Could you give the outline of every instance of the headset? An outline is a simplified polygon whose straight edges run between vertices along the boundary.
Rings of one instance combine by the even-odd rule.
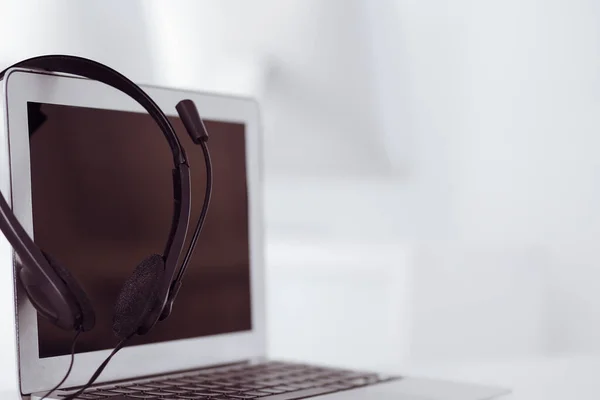
[[[183,100],[177,104],[176,109],[187,131],[194,143],[202,147],[206,164],[207,182],[203,207],[190,245],[181,267],[177,270],[185,246],[191,211],[191,190],[190,167],[184,150],[169,120],[154,101],[137,85],[115,70],[98,62],[81,57],[64,55],[46,55],[23,60],[0,72],[0,80],[11,67],[70,74],[104,83],[128,95],[144,108],[160,128],[172,153],[173,159],[173,211],[171,227],[162,255],[154,254],[148,256],[136,266],[131,277],[126,280],[116,300],[112,328],[116,336],[123,339],[148,333],[157,322],[168,317],[204,222],[210,201],[212,186],[212,168],[207,146],[208,134],[192,100]],[[16,274],[29,299],[39,314],[60,328],[79,333],[92,330],[96,320],[93,306],[85,291],[67,269],[37,246],[17,219],[4,196],[0,195],[0,228],[16,253]]]

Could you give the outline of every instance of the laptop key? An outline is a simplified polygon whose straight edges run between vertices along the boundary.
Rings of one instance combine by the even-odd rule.
[[[173,384],[170,384],[162,382],[151,382],[149,383],[145,383],[144,387],[145,386],[156,388],[165,388],[173,386]]]
[[[230,395],[223,395],[221,396],[216,397],[212,397],[209,399],[214,400],[240,400],[239,398],[233,397]],[[252,399],[258,399],[253,397]],[[247,398],[245,399],[250,399],[248,398]]]
[[[124,394],[105,390],[100,390],[102,391],[95,391],[94,394],[97,395],[104,397],[112,397],[117,396],[121,396]]]
[[[154,388],[150,386],[141,385],[137,385],[133,384],[135,385],[126,386],[113,389],[109,389],[112,391],[115,391],[119,389],[126,389],[138,391],[150,390],[154,389]]]
[[[321,387],[319,388],[315,388],[300,390],[292,392],[284,393],[280,394],[268,395],[265,397],[261,397],[260,400],[288,400],[303,399],[307,397],[315,396],[334,392],[335,390],[328,388]]]
[[[274,383],[270,382],[272,381],[260,380],[262,381],[257,381],[256,380],[255,385],[264,387],[273,386],[279,383],[280,382]]]
[[[239,391],[246,389],[251,389],[251,387],[246,385],[240,384],[235,384],[230,386],[224,387],[227,389]]]
[[[218,380],[220,381],[211,381],[211,385],[212,384],[220,386],[232,386],[236,384],[235,382],[227,381],[222,381]]]
[[[187,384],[183,385],[179,385],[162,388],[163,390],[165,389],[172,388],[186,390],[190,392],[192,392],[198,390],[198,386],[190,384]]]
[[[111,388],[110,391],[112,392],[124,394],[137,393],[141,392],[141,390],[136,389],[138,388],[130,387],[114,387],[116,388]]]
[[[260,391],[267,393],[278,394],[283,393],[289,391],[284,389],[270,388],[264,388]]]
[[[176,385],[180,383],[185,383],[192,384],[199,383],[204,380],[200,380],[195,378],[177,378],[179,379],[170,380],[166,382],[170,383],[170,386]]]
[[[119,394],[118,397],[110,397],[111,400],[131,400],[132,398],[127,395],[121,394]],[[78,400],[81,397],[77,397]]]
[[[302,382],[298,383],[292,383],[288,385],[297,389],[306,389],[314,387],[314,384],[313,384],[309,382]]]
[[[220,388],[220,386],[218,385],[203,383],[194,384],[194,386],[201,388],[212,389],[216,388]]]
[[[244,384],[244,388],[245,387],[249,388],[249,390],[259,390],[265,387],[265,386],[260,385]]]
[[[355,387],[354,385],[342,384],[334,383],[336,384],[330,384],[325,387],[327,387],[336,390],[346,390]]]
[[[285,392],[292,391],[296,391],[297,389],[293,387],[284,385],[280,385],[272,388],[273,389],[283,390]]]
[[[162,391],[148,391],[143,393],[146,394],[157,396],[161,396],[161,397],[169,394]]]
[[[183,394],[188,393],[191,391],[181,388],[175,387],[171,387],[169,388],[165,388],[161,390],[164,392],[179,394]]]
[[[284,385],[291,381],[290,380],[286,378],[281,378],[283,379],[273,379],[268,381],[269,385],[267,386],[271,386]]]
[[[244,392],[243,395],[248,395],[256,397],[260,397],[269,395],[269,393],[262,392],[258,391],[247,391],[249,392]]]
[[[211,391],[215,393],[228,394],[232,393],[236,393],[237,391],[238,390],[224,389],[212,389]]]

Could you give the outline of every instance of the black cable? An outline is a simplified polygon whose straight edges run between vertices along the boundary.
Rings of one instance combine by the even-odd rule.
[[[101,374],[112,358],[116,353],[122,349],[125,345],[135,334],[135,333],[125,338],[120,341],[110,354],[96,370],[92,376],[84,386],[79,389],[75,392],[63,398],[63,400],[71,400],[75,399],[91,386]]]
[[[70,363],[67,371],[65,375],[59,383],[53,388],[46,393],[41,399],[42,400],[46,399],[51,393],[60,388],[68,378],[72,370],[73,364],[74,366],[75,350],[76,344],[79,337],[82,332],[81,330],[78,330],[73,339],[71,347],[70,359]]]
[[[204,199],[201,212],[191,241],[183,261],[174,282],[180,282],[187,268],[196,246],[197,241],[202,230],[209,207],[211,197],[213,181],[212,163],[209,151],[205,140],[200,142],[204,156],[206,171],[206,185]]]

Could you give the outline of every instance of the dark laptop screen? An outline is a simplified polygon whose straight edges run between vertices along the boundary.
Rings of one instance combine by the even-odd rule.
[[[56,105],[29,103],[33,222],[35,241],[42,249],[69,269],[87,291],[96,311],[97,323],[93,331],[82,334],[77,344],[77,353],[112,348],[117,342],[111,331],[114,302],[123,283],[140,261],[152,253],[162,253],[169,230],[172,212],[172,157],[163,135],[147,114]],[[248,209],[245,158],[245,126],[241,124],[208,120],[206,125],[210,135],[209,143],[214,171],[214,187],[211,205],[202,234],[170,317],[156,326],[152,332],[131,341],[133,345],[251,330],[251,322]],[[205,187],[205,170],[201,149],[192,143],[178,118],[170,118],[190,160],[192,179],[192,230],[200,213]],[[70,353],[73,334],[56,328],[39,317],[39,357],[51,357]],[[39,109],[46,119],[40,119]]]

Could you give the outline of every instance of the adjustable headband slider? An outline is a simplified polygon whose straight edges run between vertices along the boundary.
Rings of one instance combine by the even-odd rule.
[[[176,105],[176,109],[188,133],[195,144],[199,144],[204,141],[208,141],[208,133],[193,101],[191,100],[187,99],[181,101]]]
[[[171,314],[174,302],[180,289],[182,285],[181,280],[176,280],[171,286],[167,300],[159,318],[159,321],[163,321]]]

